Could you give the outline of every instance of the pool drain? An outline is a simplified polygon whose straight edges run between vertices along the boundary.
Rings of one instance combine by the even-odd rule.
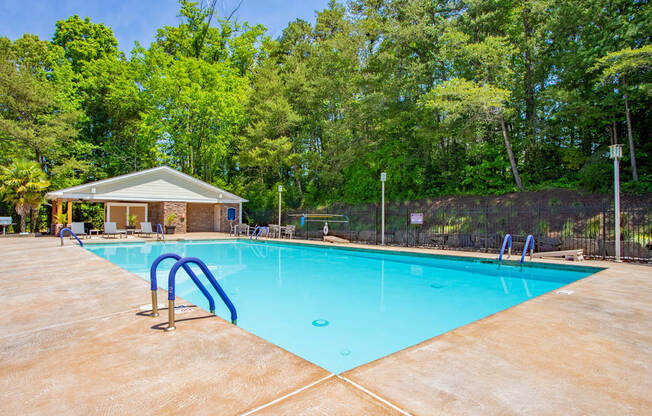
[[[323,327],[328,325],[330,323],[326,320],[322,319],[318,319],[313,321],[312,320],[312,325],[318,327]]]
[[[343,356],[347,356],[351,354],[351,351],[348,349],[344,349],[340,351],[340,354]]]
[[[436,289],[440,289],[444,287],[443,285],[435,284],[431,284],[430,287]]]

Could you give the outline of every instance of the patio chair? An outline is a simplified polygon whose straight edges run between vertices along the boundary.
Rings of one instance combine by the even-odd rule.
[[[281,238],[281,235],[278,224],[268,224],[269,232],[272,238]]]
[[[70,224],[70,228],[74,234],[81,238],[82,237],[84,236],[88,237],[88,235],[85,231],[84,224],[83,222],[73,222]],[[72,238],[72,235],[69,237]]]
[[[238,235],[244,235],[249,236],[250,230],[250,226],[247,224],[238,224],[237,227],[237,231]]]
[[[120,237],[123,235],[127,236],[126,235],[126,231],[121,230],[117,230],[117,227],[115,222],[105,222],[104,225],[104,229],[103,236],[116,236]]]
[[[150,236],[154,234],[155,234],[152,229],[152,224],[149,222],[140,222],[140,231],[138,234],[141,236]]]
[[[284,227],[283,228],[283,236],[289,236],[290,239],[292,239],[295,232],[296,226],[294,225],[288,225]]]

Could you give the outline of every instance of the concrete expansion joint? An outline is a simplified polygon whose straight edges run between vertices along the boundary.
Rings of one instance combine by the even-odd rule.
[[[305,390],[325,381],[335,376],[335,374],[331,373],[329,375],[309,384],[278,398],[255,408],[251,410],[241,414],[240,416],[248,416],[279,402],[300,393]]]
[[[390,407],[404,415],[409,416],[413,416],[408,412],[402,409],[396,405],[381,397],[349,379],[343,376],[337,375],[338,378],[350,384],[368,395]]]

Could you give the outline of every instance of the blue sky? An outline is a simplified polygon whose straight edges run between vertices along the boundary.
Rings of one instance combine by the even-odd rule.
[[[129,54],[136,40],[147,47],[153,39],[157,28],[167,25],[177,25],[178,0],[106,0],[102,1],[94,0],[0,0],[0,35],[13,40],[20,37],[25,33],[33,33],[44,39],[51,40],[54,31],[56,21],[66,18],[71,15],[76,14],[83,18],[87,16],[95,23],[101,22],[112,28],[122,50]],[[315,23],[315,10],[322,10],[327,6],[328,0],[244,0],[237,14],[238,21],[254,24],[262,24],[268,28],[268,34],[274,38],[280,35],[288,22],[300,18]],[[218,10],[232,10],[237,5],[239,0],[218,0]]]

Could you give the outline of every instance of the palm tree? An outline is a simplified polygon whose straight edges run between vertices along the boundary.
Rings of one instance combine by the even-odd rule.
[[[30,192],[27,194],[26,201],[30,208],[31,212],[31,220],[30,224],[31,232],[34,233],[38,230],[38,213],[41,206],[44,200],[43,189],[35,192]],[[46,189],[48,185],[49,187],[49,182],[47,182]]]
[[[16,213],[20,216],[20,230],[24,234],[26,226],[26,216],[30,210],[38,209],[43,199],[43,192],[50,184],[45,175],[41,170],[38,163],[24,160],[19,160],[6,167],[2,167],[0,173],[0,193],[5,201],[15,206]]]

